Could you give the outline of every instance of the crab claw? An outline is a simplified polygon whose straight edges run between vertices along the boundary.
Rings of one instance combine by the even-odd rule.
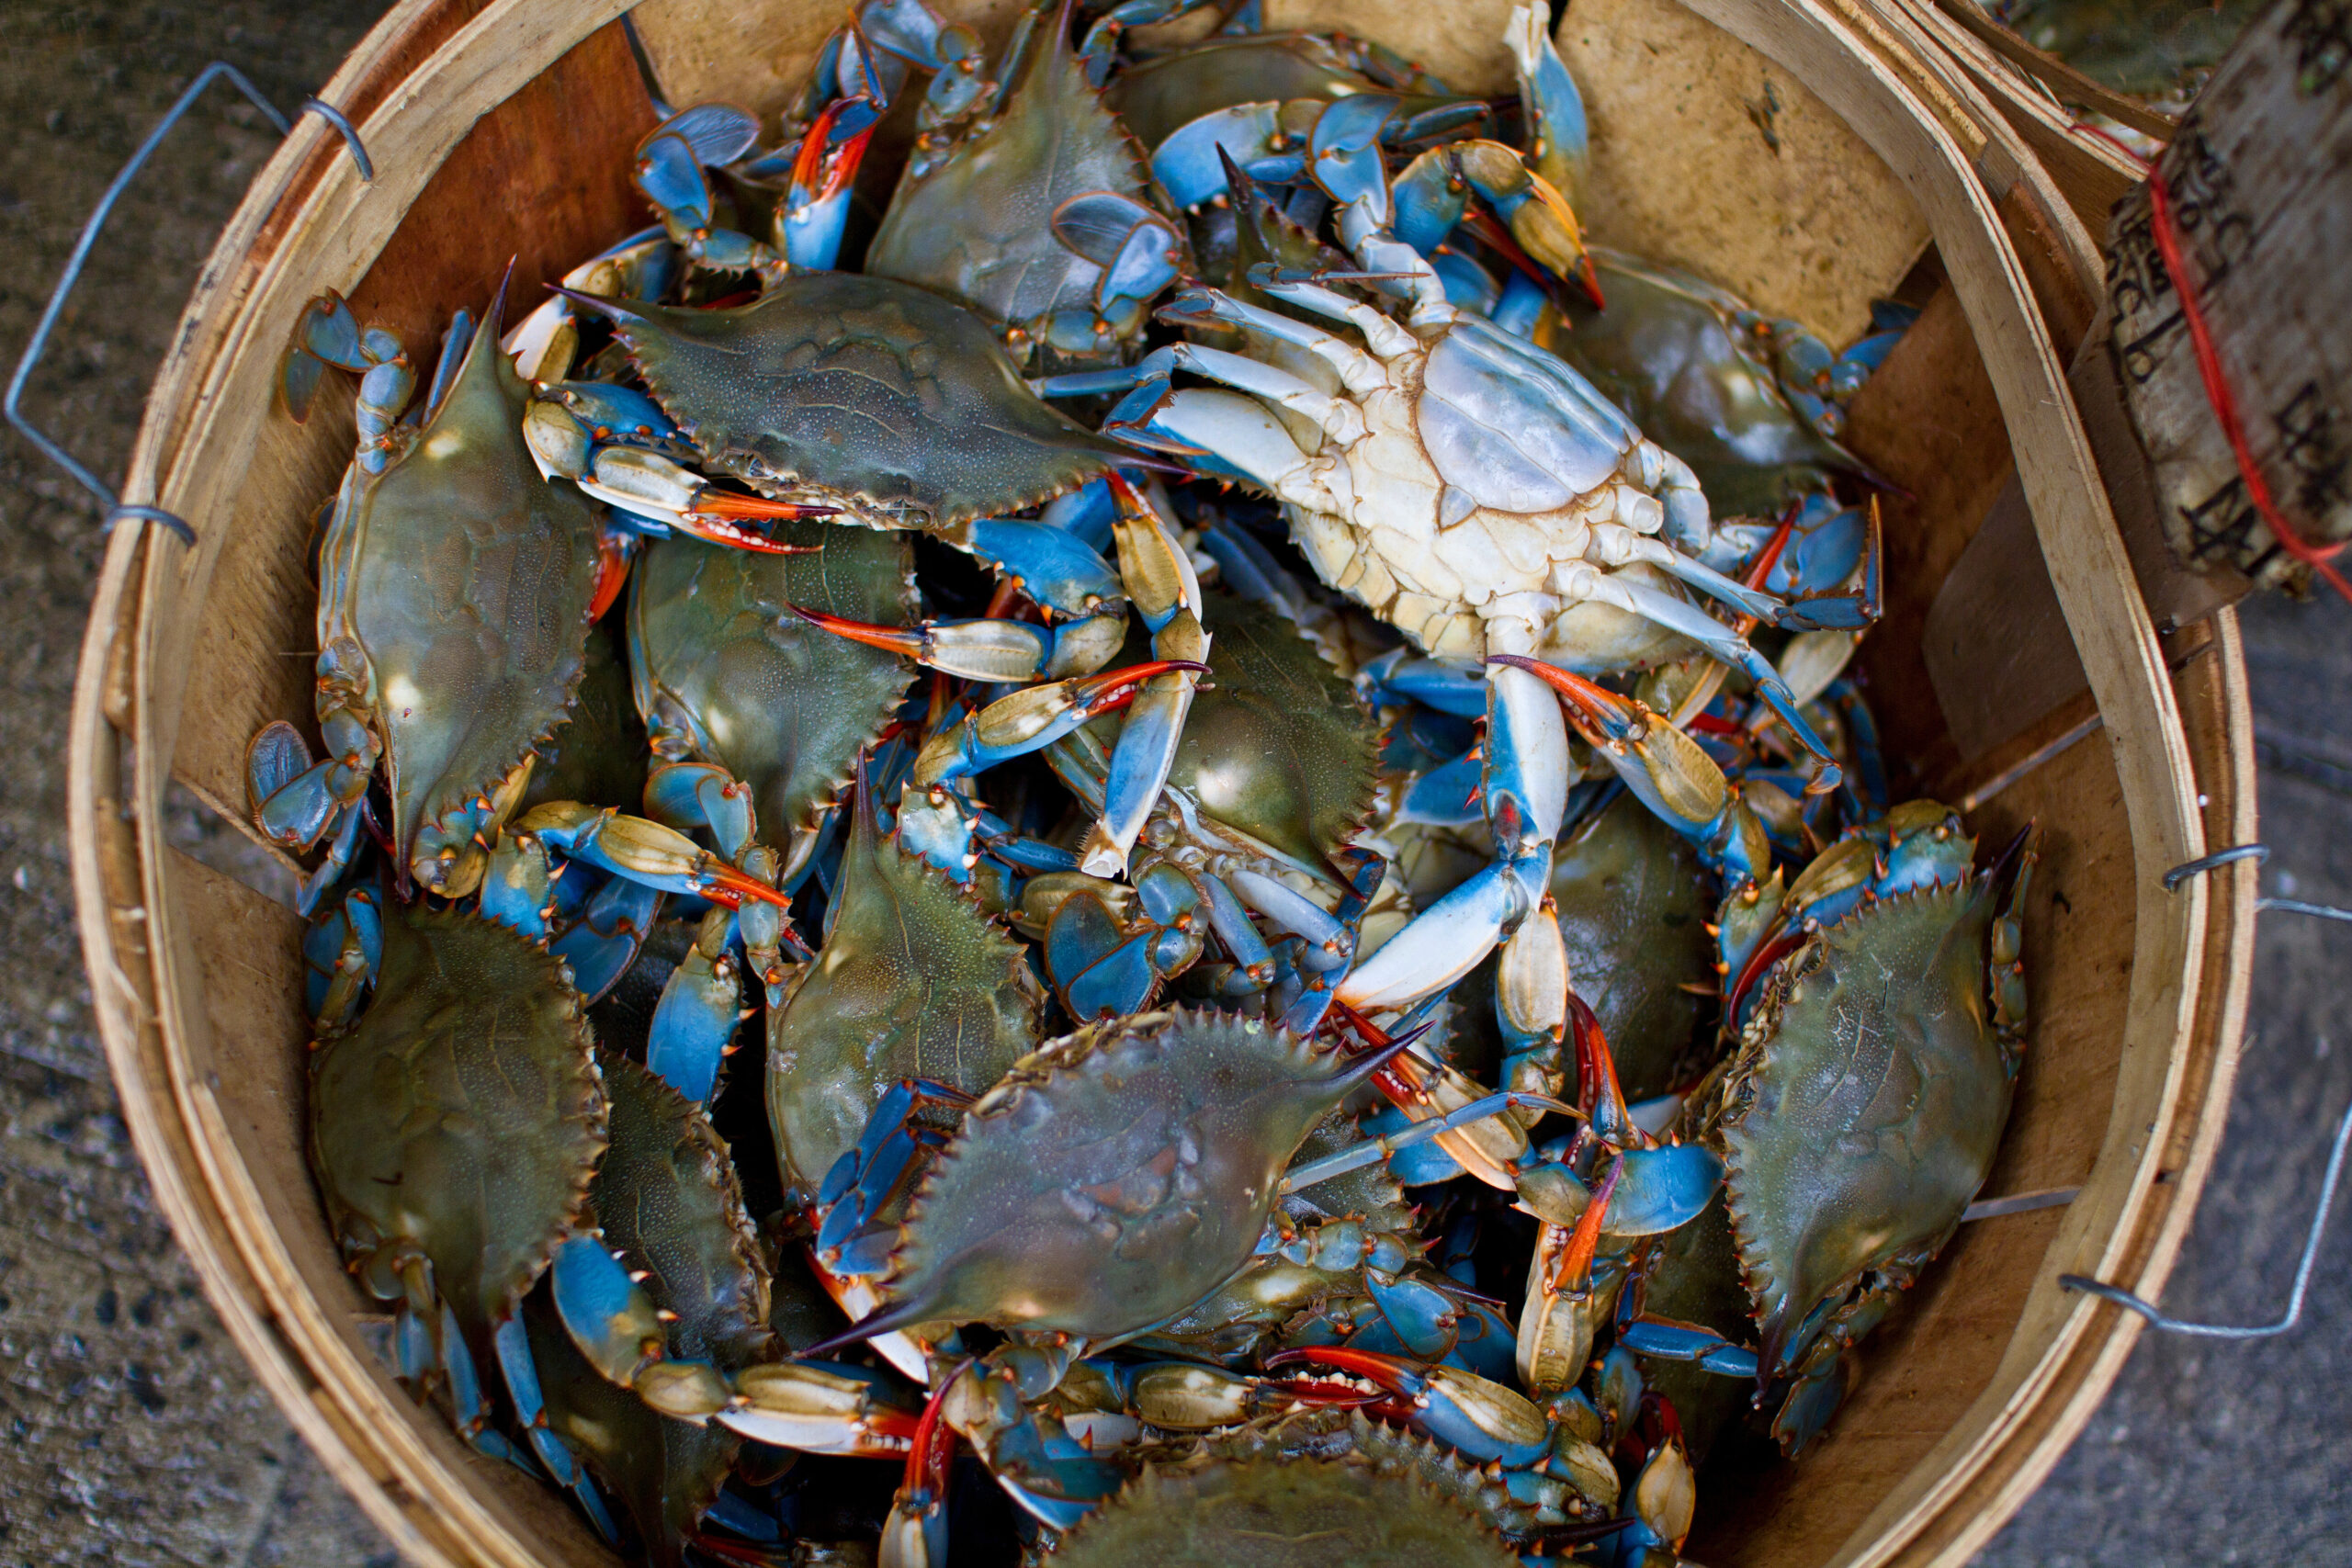
[[[1692,739],[1637,699],[1614,694],[1573,672],[1521,654],[1494,654],[1486,661],[1521,669],[1541,679],[1560,696],[1570,724],[1610,764],[1635,795],[1658,817],[1721,862],[1743,872],[1758,873],[1770,864],[1770,847],[1760,828],[1716,764]]]
[[[792,612],[822,630],[916,660],[925,666],[959,678],[992,682],[1019,683],[1062,672],[1071,659],[1099,665],[1114,652],[1126,626],[1124,614],[1100,615],[1056,628],[1010,619],[988,618],[946,622],[928,621],[908,627],[863,622],[793,604]]]
[[[1444,1363],[1427,1364],[1371,1351],[1335,1346],[1309,1346],[1279,1352],[1266,1359],[1267,1370],[1299,1363],[1330,1367],[1367,1380],[1393,1395],[1402,1395],[1396,1414],[1465,1456],[1481,1461],[1497,1461],[1513,1468],[1536,1459],[1550,1440],[1550,1426],[1539,1408],[1509,1387]]]
[[[742,1402],[714,1416],[720,1424],[755,1440],[806,1452],[874,1458],[899,1457],[910,1453],[922,1423],[920,1414],[899,1404],[885,1374],[855,1366],[799,1360],[752,1366],[738,1373],[734,1383]]]
[[[1207,665],[1192,660],[1154,660],[1090,676],[1067,680],[1017,692],[967,717],[960,726],[935,736],[919,755],[910,782],[919,789],[967,775],[1045,747],[1101,715],[1132,701],[1144,682],[1178,670],[1205,674]]]
[[[697,896],[735,908],[749,900],[786,908],[788,896],[697,845],[683,834],[650,820],[570,802],[551,802],[535,808],[512,825],[514,834],[532,833],[563,854],[646,886]]]
[[[835,101],[824,109],[803,137],[794,162],[786,197],[776,209],[773,240],[794,267],[810,270],[831,270],[837,261],[855,175],[878,120],[834,143],[832,135],[842,116],[854,107],[870,113],[873,102],[862,93]]]

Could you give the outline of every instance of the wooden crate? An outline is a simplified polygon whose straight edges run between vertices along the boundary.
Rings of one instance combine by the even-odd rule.
[[[2064,1271],[2160,1291],[2219,1136],[2243,1016],[2255,874],[2246,864],[2165,891],[2165,868],[2254,834],[2250,736],[2239,644],[2227,613],[2164,640],[2151,627],[2059,354],[2090,324],[2068,301],[2093,297],[2075,212],[1963,73],[1895,0],[1695,0],[1655,65],[1661,92],[1705,75],[1692,49],[1775,73],[1853,134],[1845,144],[1932,238],[1947,287],[1854,412],[1863,455],[1905,485],[1890,519],[1891,613],[1868,667],[1898,761],[1996,840],[2029,815],[2043,821],[2049,844],[2028,917],[2034,1028],[2007,1144],[1988,1192],[2081,1185],[2072,1206],[1972,1225],[1866,1348],[1867,1379],[1815,1456],[1704,1497],[1694,1556],[1719,1565],[1959,1562],[1999,1525],[2084,1423],[2139,1332],[2139,1319],[2057,1287]],[[611,1561],[557,1493],[470,1451],[397,1386],[370,1345],[374,1309],[341,1269],[304,1158],[304,1040],[293,916],[166,845],[163,805],[175,783],[239,819],[243,746],[266,719],[308,716],[313,594],[304,560],[311,515],[350,453],[347,399],[297,428],[272,407],[271,378],[305,300],[330,287],[420,344],[458,306],[478,307],[511,254],[518,299],[638,221],[626,156],[654,114],[618,19],[628,0],[405,0],[322,92],[362,129],[378,176],[363,186],[333,131],[307,118],[263,171],[218,245],[156,384],[124,494],[187,517],[198,544],[130,525],[112,538],[84,651],[71,739],[71,824],[82,931],[109,1060],[158,1196],[230,1331],[307,1440],[412,1561],[522,1568]],[[2063,613],[2005,634],[2041,661],[2078,661],[2088,691],[1978,756],[1955,746],[1917,654],[1928,606],[2012,474],[2038,546],[2007,552]],[[840,13],[805,0],[643,0],[633,17],[667,92],[680,103],[721,92],[771,107]],[[1477,86],[1506,6],[1487,0],[1427,9],[1398,0],[1297,0],[1276,17],[1391,39]],[[1000,36],[1017,0],[945,5]]]

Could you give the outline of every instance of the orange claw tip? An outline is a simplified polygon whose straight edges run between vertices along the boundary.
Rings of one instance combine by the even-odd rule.
[[[1577,1294],[1585,1291],[1607,1210],[1623,1171],[1623,1155],[1614,1156],[1610,1168],[1577,1222],[1551,1285],[1559,1293]]]
[[[799,520],[824,518],[839,514],[841,507],[823,503],[792,502],[706,489],[688,515],[702,518]]]
[[[1077,682],[1070,688],[1074,704],[1101,713],[1132,699],[1135,687],[1160,675],[1182,671],[1205,675],[1209,668],[1204,663],[1188,660],[1155,660],[1098,674]]]
[[[924,638],[920,631],[864,622],[788,603],[786,606],[795,615],[820,629],[852,640],[909,657],[921,658]]]
[[[704,873],[705,887],[703,896],[714,902],[726,903],[737,908],[747,898],[787,908],[791,901],[789,896],[757,878],[732,866],[721,865]]]

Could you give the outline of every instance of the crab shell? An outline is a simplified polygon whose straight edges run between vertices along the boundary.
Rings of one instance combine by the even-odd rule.
[[[1371,1072],[1257,1020],[1178,1009],[1092,1025],[1049,1043],[1019,1064],[968,1111],[959,1135],[940,1154],[912,1201],[887,1285],[894,1305],[874,1329],[949,1320],[1062,1331],[1100,1342],[1137,1333],[1179,1313],[1238,1272],[1253,1253],[1292,1156],[1310,1130]]]
[[[632,575],[628,628],[635,695],[660,757],[713,761],[749,787],[761,838],[784,855],[788,874],[815,845],[813,830],[851,777],[855,756],[877,736],[916,674],[910,663],[888,652],[823,632],[792,612],[793,604],[880,625],[903,625],[914,612],[910,549],[903,536],[812,522],[781,524],[774,536],[786,545],[823,547],[815,554],[780,555],[727,549],[684,538],[650,545]]]
[[[2008,1112],[2019,1055],[2022,995],[2015,955],[1996,935],[1996,877],[1982,873],[1874,900],[1815,936],[1773,976],[1723,1088],[1719,1124],[1726,1154],[1729,1214],[1762,1334],[1762,1362],[1774,1374],[1805,1348],[1797,1339],[1822,1307],[1848,1297],[1871,1272],[1905,1285],[1942,1248],[1989,1172]]]
[[[507,928],[465,913],[430,911],[413,904],[387,912],[374,1002],[349,1032],[322,1042],[311,1056],[311,1155],[332,1224],[356,1271],[411,1247],[430,1260],[434,1283],[479,1354],[487,1349],[489,1326],[510,1313],[567,1235],[586,1224],[590,1179],[606,1145],[606,1106],[583,1005],[560,961]]]
[[[614,317],[616,333],[663,411],[695,442],[709,472],[735,477],[765,494],[839,506],[847,519],[870,526],[951,530],[979,518],[1006,515],[1085,485],[1131,452],[1081,426],[1036,398],[984,321],[943,297],[890,278],[840,272],[804,272],[775,279],[757,301],[734,309],[699,310],[579,299]]]
[[[1026,31],[1026,48],[1002,107],[967,129],[945,157],[902,177],[865,255],[865,272],[938,290],[1009,330],[1015,352],[1043,346],[1046,368],[1106,360],[1141,333],[1148,315],[1136,300],[1112,321],[1103,317],[1098,295],[1106,269],[1063,243],[1053,223],[1067,203],[1100,192],[1112,192],[1141,206],[1153,203],[1153,185],[1139,147],[1107,107],[1070,45],[1063,17]],[[1068,314],[1084,330],[1091,313],[1092,343],[1080,353],[1057,352],[1049,338],[1056,317]]]
[[[1198,802],[1202,812],[1311,867],[1327,866],[1334,852],[1358,838],[1371,814],[1377,783],[1378,726],[1357,699],[1351,687],[1319,654],[1294,623],[1267,605],[1220,592],[1207,595],[1203,616],[1212,635],[1209,680],[1194,696],[1167,782]],[[1149,657],[1133,645],[1121,657]]]
[[[1519,1561],[1495,1532],[1412,1472],[1350,1460],[1261,1458],[1151,1467],[1062,1540],[1054,1556],[1068,1568],[1096,1568],[1148,1562],[1161,1568],[1506,1568]]]
[[[354,464],[347,470],[321,547],[318,633],[322,658],[359,675],[387,755],[395,843],[417,880],[449,897],[473,891],[487,856],[473,844],[474,822],[446,826],[486,797],[508,794],[520,766],[562,721],[582,672],[589,611],[598,576],[594,507],[569,480],[542,480],[521,434],[527,390],[499,347],[496,311],[478,328],[453,386],[399,457],[377,476]]]
[[[770,1357],[773,1348],[767,1271],[728,1150],[699,1106],[630,1058],[605,1053],[600,1063],[609,1099],[609,1147],[591,1186],[592,1200],[605,1240],[632,1270],[645,1270],[644,1285],[658,1309],[666,1310],[668,1353],[678,1358],[710,1360],[729,1372]]]
[[[974,1094],[985,1091],[1037,1043],[1041,993],[1021,947],[978,908],[968,893],[880,833],[869,800],[861,795],[839,875],[826,942],[782,1007],[767,1012],[766,1101],[785,1181],[812,1191],[841,1155],[854,1147],[884,1095],[902,1078],[929,1078]]]

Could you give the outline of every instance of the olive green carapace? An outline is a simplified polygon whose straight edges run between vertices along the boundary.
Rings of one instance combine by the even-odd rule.
[[[1519,1561],[1497,1534],[1415,1477],[1342,1461],[1260,1459],[1150,1468],[1064,1539],[1054,1555],[1058,1568],[1110,1568],[1142,1562],[1169,1568],[1507,1568]]]
[[[841,506],[851,519],[872,526],[946,529],[983,517],[1007,514],[1070,491],[1102,474],[1128,450],[1092,434],[1035,397],[983,320],[939,295],[882,276],[827,271],[794,274],[773,282],[758,301],[735,309],[706,310],[645,305],[617,314],[615,330],[663,411],[689,434],[711,472],[737,477],[767,494]]]
[[[1593,1008],[1611,1047],[1621,1089],[1630,1100],[1667,1093],[1690,1077],[1686,1061],[1702,1012],[1712,1011],[1714,952],[1706,929],[1714,902],[1695,849],[1629,793],[1624,793],[1562,840],[1555,854],[1550,886],[1577,995]]]
[[[1855,459],[1798,416],[1778,389],[1771,368],[1736,341],[1730,312],[1742,303],[1711,284],[1626,254],[1596,247],[1592,254],[1609,309],[1571,306],[1572,330],[1558,330],[1558,318],[1547,314],[1540,341],[1585,377],[1648,435],[1692,467],[1716,516],[1775,516],[1804,493],[1823,487],[1830,472],[1860,468]]]
[[[377,1248],[419,1248],[431,1262],[434,1283],[469,1337],[480,1336],[508,1312],[545,1268],[560,1240],[586,1218],[589,1182],[606,1144],[606,1109],[583,1005],[560,961],[508,929],[470,915],[407,907],[388,910],[374,1002],[349,1032],[318,1043],[311,1061],[311,1157],[335,1234],[355,1267]]]
[[[527,389],[498,346],[496,312],[481,325],[450,390],[402,454],[378,477],[351,466],[321,551],[320,648],[354,644],[363,653],[386,755],[396,842],[407,858],[421,829],[435,825],[492,789],[562,721],[580,678],[597,572],[597,525],[591,503],[568,479],[542,479],[521,434]]]
[[[1539,1509],[1512,1496],[1508,1483],[1496,1473],[1462,1458],[1453,1449],[1404,1427],[1368,1418],[1358,1409],[1305,1408],[1271,1420],[1250,1423],[1202,1438],[1193,1445],[1194,1452],[1217,1461],[1278,1462],[1306,1460],[1341,1462],[1435,1494],[1439,1499],[1510,1538],[1524,1537],[1542,1528]]]
[[[648,739],[634,701],[621,615],[609,615],[590,632],[585,648],[584,671],[565,722],[543,746],[514,815],[548,802],[571,801],[635,813],[640,809],[647,770]]]
[[[686,1359],[707,1359],[729,1372],[770,1356],[768,1275],[726,1145],[701,1110],[657,1076],[628,1058],[605,1053],[601,1063],[609,1103],[609,1147],[591,1186],[592,1201],[605,1238],[632,1269],[648,1271],[643,1283],[657,1307],[677,1314],[668,1328],[669,1355]]]
[[[1865,1270],[1894,1270],[1905,1283],[1947,1240],[1989,1171],[2009,1109],[2018,1058],[2014,1032],[1999,1018],[1988,982],[1988,945],[1995,919],[1995,889],[1984,874],[1869,903],[1815,938],[1772,980],[1747,1030],[1747,1045],[1724,1087],[1721,1125],[1727,1156],[1730,1215],[1769,1357],[1785,1346],[1815,1305],[1850,1289]]]
[[[716,1498],[734,1466],[741,1440],[718,1421],[697,1425],[658,1414],[636,1393],[607,1380],[576,1349],[547,1292],[530,1296],[521,1311],[549,1427],[587,1467],[607,1496],[617,1498],[654,1568],[685,1568],[687,1539]]]
[[[1103,269],[1063,244],[1052,231],[1055,213],[1071,198],[1106,190],[1148,206],[1152,183],[1139,150],[1091,85],[1064,32],[1050,25],[1024,30],[1027,47],[1002,107],[974,122],[942,162],[901,179],[865,258],[866,273],[931,288],[961,301],[997,325],[1028,326],[1059,310],[1091,310]]]
[[[662,759],[713,761],[749,786],[762,840],[790,858],[790,839],[809,832],[848,783],[857,753],[877,735],[914,679],[916,667],[893,654],[821,630],[791,612],[794,604],[867,622],[903,626],[914,615],[910,547],[903,536],[815,522],[795,522],[775,530],[780,542],[822,548],[801,556],[740,551],[681,538],[652,543],[634,570],[628,615],[637,701]]]
[[[1251,1256],[1294,1153],[1312,1127],[1370,1075],[1368,1069],[1255,1020],[1175,1009],[1090,1026],[1041,1047],[967,1112],[960,1133],[938,1156],[913,1200],[887,1286],[896,1324],[948,1320],[1062,1331],[1099,1341],[1136,1333],[1182,1311],[1232,1276]]]
[[[1212,635],[1209,681],[1193,697],[1168,783],[1195,797],[1205,813],[1311,866],[1324,867],[1332,852],[1354,838],[1370,814],[1376,780],[1378,726],[1358,703],[1349,683],[1321,658],[1295,624],[1268,606],[1226,593],[1211,594],[1204,615]]]
[[[1041,993],[1021,947],[976,906],[969,894],[879,832],[868,800],[859,799],[842,860],[825,943],[781,1009],[768,1012],[767,1103],[786,1181],[813,1191],[841,1155],[854,1146],[884,1093],[904,1077],[928,1077],[977,1095],[989,1088],[1038,1042]]]

